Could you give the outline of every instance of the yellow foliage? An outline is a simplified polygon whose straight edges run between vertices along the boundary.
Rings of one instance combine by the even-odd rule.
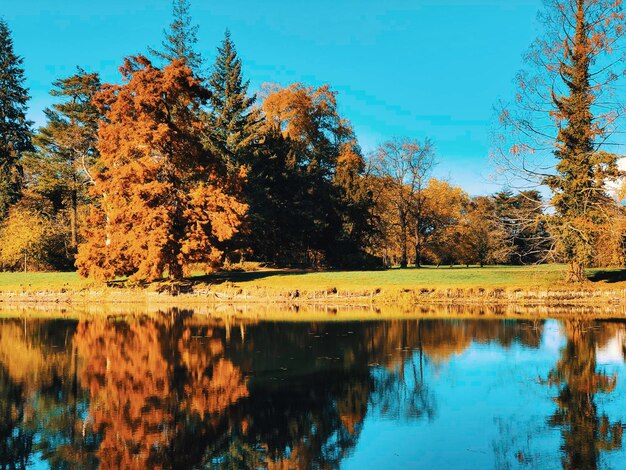
[[[18,205],[12,207],[7,218],[0,229],[0,264],[4,269],[15,270],[27,270],[45,268],[45,263],[48,241],[54,234],[56,229],[53,223],[36,211],[23,208],[22,206]]]

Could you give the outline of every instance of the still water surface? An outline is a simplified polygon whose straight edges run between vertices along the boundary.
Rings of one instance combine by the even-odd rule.
[[[260,322],[226,322],[188,313],[160,317],[89,320],[0,320],[0,468],[178,468],[320,468],[371,469],[540,468],[624,468],[626,448],[621,441],[626,416],[625,324],[616,321],[410,320],[314,323]]]

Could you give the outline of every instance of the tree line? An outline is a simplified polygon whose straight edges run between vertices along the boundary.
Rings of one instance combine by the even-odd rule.
[[[123,59],[120,84],[102,83],[98,74],[78,68],[74,75],[55,80],[51,94],[57,101],[45,111],[46,123],[36,131],[26,116],[28,99],[22,58],[15,54],[8,24],[0,20],[0,263],[5,270],[76,269],[83,275],[106,280],[124,275],[139,280],[177,278],[199,269],[210,270],[247,259],[277,266],[356,268],[434,264],[524,264],[551,261],[568,261],[575,279],[584,265],[624,264],[624,210],[607,195],[606,180],[620,178],[615,154],[599,151],[591,140],[601,132],[592,115],[595,87],[585,86],[593,56],[610,38],[621,36],[621,2],[587,5],[588,0],[563,0],[574,7],[574,46],[564,45],[556,64],[572,96],[552,96],[559,133],[555,139],[556,175],[541,177],[541,184],[552,189],[555,196],[547,201],[536,188],[472,197],[446,180],[432,178],[438,157],[430,139],[396,138],[383,143],[370,155],[363,154],[351,124],[339,111],[336,92],[328,85],[265,85],[258,94],[251,93],[233,39],[227,30],[211,67],[196,50],[197,38],[188,0],[173,0],[173,19],[160,48]],[[603,30],[593,33],[589,14],[601,7],[610,12]],[[526,123],[503,111],[503,124]],[[515,144],[509,154],[517,156],[533,149]]]

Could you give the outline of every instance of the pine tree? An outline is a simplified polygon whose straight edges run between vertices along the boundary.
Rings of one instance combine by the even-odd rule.
[[[554,193],[550,203],[554,212],[549,231],[556,254],[569,265],[568,280],[572,282],[585,281],[584,268],[594,262],[598,238],[611,226],[616,206],[607,190],[607,183],[619,181],[621,174],[616,163],[618,156],[606,150],[621,144],[618,136],[619,120],[624,117],[623,104],[617,101],[616,81],[623,77],[622,71],[625,58],[621,45],[626,35],[626,17],[623,10],[623,0],[550,0],[541,16],[546,30],[534,43],[526,56],[526,69],[518,74],[518,90],[514,102],[503,109],[499,118],[505,132],[494,139],[498,144],[497,157],[505,168],[512,171],[515,180],[534,184],[529,189],[537,189],[541,184],[546,186]]]
[[[32,150],[31,135],[31,122],[26,118],[27,104],[29,96],[24,84],[25,79],[22,58],[14,54],[13,43],[8,25],[4,20],[0,20],[0,216],[4,218],[10,205],[18,200],[21,194],[22,178],[22,170],[20,161],[24,153]]]
[[[240,166],[249,163],[250,152],[260,133],[261,117],[258,110],[252,109],[257,97],[247,95],[249,82],[243,80],[242,64],[227,29],[223,42],[218,49],[218,53],[209,82],[209,88],[212,93],[210,100],[211,112],[209,116],[210,124],[210,130],[209,143],[215,153],[222,159],[229,169],[236,169]]]
[[[594,113],[592,107],[597,98],[591,80],[592,66],[599,51],[614,39],[612,27],[621,35],[623,16],[619,2],[593,2],[589,0],[568,0],[564,7],[573,12],[571,20],[572,30],[566,45],[562,50],[562,59],[559,63],[559,73],[566,86],[566,94],[559,95],[553,91],[552,98],[556,109],[554,114],[559,123],[555,155],[558,161],[556,168],[557,174],[546,179],[546,183],[554,192],[552,203],[557,212],[555,232],[561,233],[560,241],[561,251],[569,267],[569,281],[579,282],[585,279],[584,268],[593,258],[593,251],[600,227],[607,222],[607,208],[614,203],[605,190],[606,182],[619,176],[615,154],[598,150],[597,143],[605,132]],[[598,27],[598,20],[603,24]]]
[[[197,77],[202,77],[202,58],[200,54],[194,50],[195,46],[198,42],[197,37],[198,26],[193,24],[190,12],[190,4],[189,0],[173,0],[172,5],[172,15],[173,19],[169,27],[169,31],[164,30],[164,38],[161,51],[149,48],[149,52],[167,64],[177,59],[183,59],[188,67],[190,67]]]
[[[40,129],[34,140],[39,151],[27,160],[26,171],[29,175],[35,190],[49,197],[57,207],[69,209],[70,244],[74,249],[78,243],[78,204],[88,198],[88,187],[92,180],[90,170],[97,157],[97,138],[98,120],[102,117],[91,100],[100,89],[100,81],[97,73],[89,74],[79,68],[77,73],[70,77],[58,80],[53,83],[54,88],[49,94],[65,100],[45,110],[47,125]]]

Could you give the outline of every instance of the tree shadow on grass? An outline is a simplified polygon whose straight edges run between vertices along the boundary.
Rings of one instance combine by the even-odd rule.
[[[191,277],[186,279],[196,284],[200,283],[213,284],[221,284],[227,282],[231,282],[236,283],[253,281],[270,277],[278,276],[293,275],[302,275],[315,271],[305,270],[295,270],[278,270],[256,271],[226,271]]]
[[[598,271],[589,276],[588,277],[591,282],[597,282],[614,283],[626,281],[626,268],[621,270],[608,270]]]

